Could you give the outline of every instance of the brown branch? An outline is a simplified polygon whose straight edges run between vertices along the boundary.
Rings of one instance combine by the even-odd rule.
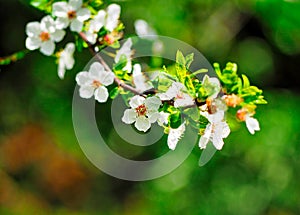
[[[84,33],[80,32],[79,35],[87,44],[90,51],[92,53],[108,72],[112,72],[112,71],[100,54],[96,52],[94,48],[95,48],[94,45],[89,42],[86,37]],[[114,81],[118,86],[135,94],[135,95],[139,95],[145,97],[147,96],[147,94],[157,93],[157,91],[153,89],[149,93],[146,91],[142,93],[140,92],[135,88],[131,86],[126,84],[121,80],[115,76]],[[195,104],[183,107],[181,108],[185,109],[199,106],[195,103]],[[171,101],[162,101],[163,103],[166,102],[172,105],[174,101],[170,100]]]

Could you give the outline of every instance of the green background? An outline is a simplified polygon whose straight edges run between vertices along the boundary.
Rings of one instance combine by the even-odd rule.
[[[299,156],[300,120],[299,97],[300,77],[299,73],[300,59],[300,3],[296,0],[237,0],[233,1],[205,0],[184,1],[176,0],[161,0],[135,1],[117,1],[122,7],[121,18],[126,25],[125,34],[134,34],[134,21],[141,18],[147,20],[160,34],[182,40],[199,49],[211,63],[218,61],[224,66],[227,61],[237,62],[241,73],[247,74],[251,82],[264,90],[266,99],[270,103],[258,108],[256,117],[260,120],[261,131],[252,136],[243,125],[235,129],[225,141],[225,147],[204,167],[199,167],[198,162],[201,152],[197,147],[185,162],[171,174],[155,180],[143,182],[130,182],[117,179],[103,173],[92,165],[85,157],[78,144],[72,126],[71,106],[76,72],[81,71],[91,57],[88,51],[76,54],[75,68],[67,73],[63,81],[59,80],[55,60],[44,56],[37,51],[29,54],[22,60],[7,66],[1,66],[0,81],[0,214],[207,214],[250,215],[254,214],[287,215],[300,213],[300,160]],[[0,0],[1,33],[0,38],[0,56],[5,56],[25,48],[25,27],[28,22],[38,20],[45,15],[27,4],[25,0]],[[155,144],[150,150],[137,148],[118,140],[114,131],[106,124],[110,121],[108,112],[110,103],[97,105],[99,128],[112,140],[117,139],[111,147],[118,151],[121,155],[137,157],[142,160],[146,160],[157,154],[168,151],[167,144]],[[70,34],[63,42],[73,41]]]

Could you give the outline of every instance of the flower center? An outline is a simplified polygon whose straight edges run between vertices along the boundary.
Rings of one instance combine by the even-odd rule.
[[[244,121],[245,121],[248,113],[247,112],[245,109],[240,109],[239,111],[238,109],[236,116],[239,120]]]
[[[77,14],[76,16],[76,11],[72,10],[74,11],[68,11],[68,13],[67,14],[69,19],[73,19],[76,18]]]
[[[147,109],[145,105],[143,104],[141,105],[136,108],[136,113],[137,111],[138,116],[142,116],[146,115]]]
[[[183,99],[184,98],[183,93],[182,94],[181,92],[177,94],[175,98],[178,99]]]
[[[109,45],[113,44],[114,42],[114,37],[112,35],[106,34],[103,39],[104,39],[105,42]]]
[[[227,106],[231,107],[235,107],[234,108],[242,102],[243,102],[243,98],[241,98],[238,96],[234,94],[230,95],[226,95],[224,98],[225,101]]]
[[[39,36],[42,42],[44,42],[50,40],[50,34],[47,32],[41,32],[41,34]]]
[[[102,85],[99,81],[95,80],[94,80],[92,84],[92,85],[94,88],[98,88]]]

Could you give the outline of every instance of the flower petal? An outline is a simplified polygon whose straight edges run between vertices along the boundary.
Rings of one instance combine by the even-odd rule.
[[[135,124],[135,127],[140,131],[146,132],[149,128],[150,130],[151,124],[151,122],[150,124],[149,119],[144,116],[139,116],[141,117],[137,117]]]
[[[130,99],[129,103],[130,107],[134,109],[143,104],[145,100],[145,98],[141,96],[137,95],[136,95]]]
[[[100,83],[106,86],[111,85],[114,81],[115,76],[114,73],[105,71],[100,71],[100,75],[99,79]]]
[[[40,23],[38,22],[31,22],[27,24],[26,27],[26,34],[30,37],[39,36],[39,35],[41,32]]]
[[[78,10],[76,14],[77,14],[77,19],[81,22],[83,22],[89,19],[91,15],[91,13],[89,9],[85,8],[82,8]]]
[[[107,30],[112,31],[117,27],[119,20],[121,9],[122,8],[118,5],[116,4],[112,4],[108,6],[107,11],[107,18],[106,22],[105,27]]]
[[[122,121],[127,124],[131,124],[136,121],[137,116],[136,112],[132,109],[126,109],[124,112],[124,114],[122,118]]]
[[[200,137],[199,144],[200,149],[205,149],[210,139],[212,132],[212,125],[210,124],[208,124],[205,130],[203,135]]]
[[[176,107],[182,107],[192,105],[194,104],[194,100],[187,94],[182,94],[182,97],[184,98],[175,99],[174,106],[174,107],[178,108]]]
[[[77,19],[75,19],[71,22],[70,29],[70,30],[74,32],[79,32],[77,33],[81,32],[83,25],[83,23]]]
[[[162,103],[160,99],[156,96],[151,96],[153,97],[148,97],[145,101],[145,103],[146,107],[150,110],[158,110],[158,109],[161,105]]]
[[[91,85],[92,81],[90,77],[89,78],[89,73],[85,71],[81,72],[79,72],[76,76],[76,81],[79,86],[82,86]]]
[[[26,40],[25,44],[27,49],[31,50],[35,50],[39,48],[41,46],[41,42],[39,38],[33,37],[28,37]]]
[[[130,57],[131,57],[132,52],[131,49],[132,45],[132,41],[130,37],[129,39],[126,40],[122,46],[119,51],[117,51],[115,59],[115,62],[118,63],[120,61],[121,55],[125,55],[128,61],[130,60],[131,61]]]
[[[69,0],[69,1],[68,5],[73,9],[71,10],[77,11],[82,5],[82,0]]]
[[[91,98],[93,96],[94,92],[94,88],[91,86],[81,86],[79,90],[79,93],[80,97],[84,98],[88,99],[86,98]]]
[[[185,130],[185,123],[181,124],[178,128],[174,129],[171,128],[168,136],[168,145],[169,149],[174,150],[175,150],[176,146],[179,141]]]
[[[171,99],[177,96],[177,94],[181,93],[181,90],[184,86],[179,82],[173,82],[172,84],[165,93],[165,96],[171,98]]]
[[[51,34],[51,39],[56,42],[60,42],[64,37],[66,33],[65,32],[64,30],[56,30],[55,32]]]
[[[59,29],[63,29],[67,28],[70,22],[70,20],[66,17],[58,17],[55,21],[56,28]]]
[[[53,41],[49,40],[50,41],[43,42],[41,45],[40,49],[41,53],[42,53],[47,56],[48,56],[52,55],[55,49],[55,45]]]
[[[217,150],[221,150],[224,144],[224,142],[221,135],[214,135],[212,139],[213,144]]]
[[[150,38],[156,39],[157,37],[157,33],[150,27],[148,23],[144,20],[138,19],[140,20],[136,20],[134,24],[135,30],[138,36],[142,38],[146,36],[152,35],[154,36]]]
[[[256,132],[254,131],[259,131],[260,129],[259,123],[258,120],[252,117],[248,116],[246,119],[246,125],[250,133],[253,134]]]
[[[64,57],[64,61],[66,69],[70,70],[71,69],[73,68],[75,61],[73,57],[73,56],[75,49],[75,44],[73,43],[68,43],[65,48],[63,52],[64,56],[62,57]]]
[[[170,114],[165,112],[159,112],[160,115],[158,119],[157,118],[158,125],[163,126],[163,125],[167,125],[168,123],[168,118]]]
[[[93,44],[92,45],[96,43],[97,39],[97,34],[96,34],[92,32],[89,31],[85,33],[85,35],[89,43]]]
[[[40,26],[41,26],[41,30],[44,31],[48,32],[49,33],[54,33],[56,30],[56,26],[55,22],[51,16],[49,15],[47,16],[46,16],[42,18]]]
[[[95,98],[98,102],[103,103],[107,101],[109,94],[107,88],[103,86],[98,87],[95,91],[94,96],[95,94]]]
[[[133,79],[133,82],[137,90],[143,92],[153,87],[150,83],[146,82],[146,78],[145,77],[141,71],[141,65],[139,64],[134,64],[133,69],[132,75]]]
[[[90,30],[93,32],[97,32],[104,26],[105,22],[106,12],[104,10],[100,10],[95,17],[90,23]]]
[[[58,67],[58,75],[60,79],[63,79],[65,74],[66,68],[64,62],[61,60],[59,60]]]
[[[150,123],[155,123],[158,119],[160,117],[160,113],[156,111],[157,112],[151,112],[147,114],[148,120],[149,118]]]
[[[229,136],[230,132],[230,128],[226,122],[222,122],[222,128],[223,126],[222,131],[222,138],[227,138]]]
[[[104,72],[104,68],[101,63],[97,62],[93,62],[90,67],[89,71],[90,75],[93,79],[99,80],[102,74],[101,72]]]
[[[67,2],[57,2],[53,4],[52,9],[52,15],[58,17],[67,17],[68,10],[68,6]]]

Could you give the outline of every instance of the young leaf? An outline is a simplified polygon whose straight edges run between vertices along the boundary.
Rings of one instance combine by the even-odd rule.
[[[171,115],[170,113],[169,119],[169,123],[171,128],[178,128],[181,124],[181,115],[180,111],[177,111],[173,112]]]
[[[181,51],[177,50],[176,57],[176,63],[180,65],[181,67],[185,67],[186,63],[185,59]]]
[[[188,70],[190,66],[194,59],[194,53],[190,53],[192,54],[188,54],[185,58],[185,63],[186,61],[185,66]]]
[[[246,88],[250,86],[250,83],[248,77],[246,75],[242,74],[243,83],[243,87]]]
[[[112,99],[116,98],[120,91],[119,92],[119,87],[116,87],[112,89],[109,93],[110,98]]]

